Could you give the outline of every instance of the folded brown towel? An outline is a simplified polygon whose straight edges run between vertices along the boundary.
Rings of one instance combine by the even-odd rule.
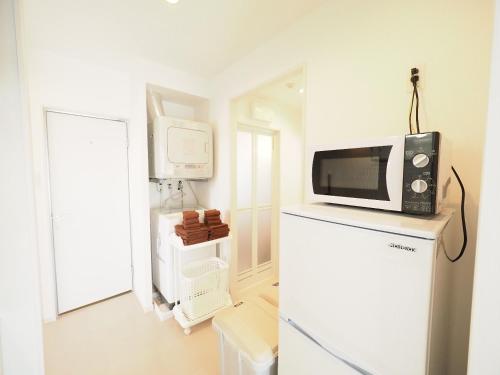
[[[210,239],[223,237],[227,237],[229,234],[229,232],[226,232],[222,233],[211,233],[209,236]]]
[[[176,232],[181,233],[184,235],[193,235],[199,233],[203,233],[208,232],[208,228],[204,227],[205,226],[200,225],[200,227],[192,229],[186,229],[181,225],[177,227],[176,228]]]
[[[199,216],[198,212],[194,211],[183,211],[183,217],[184,221],[186,219],[198,218]]]
[[[210,240],[215,240],[221,238],[227,237],[228,236],[228,232],[227,234],[219,235],[213,235],[209,236],[209,240],[212,241]]]
[[[211,230],[213,230],[221,228],[227,228],[228,226],[228,224],[222,223],[214,225],[207,225],[207,227]]]
[[[207,216],[209,217],[205,217],[204,220],[205,221],[216,221],[221,220],[220,216]]]
[[[223,223],[220,219],[220,212],[217,210],[205,210],[204,224],[198,221],[199,214],[195,211],[183,211],[183,223],[175,226],[175,233],[180,237],[185,245],[191,245],[221,238],[228,236],[230,231],[228,224]]]
[[[177,225],[175,226],[175,230],[176,234],[182,237],[191,237],[200,235],[201,236],[207,236],[209,231],[207,227],[203,225],[200,224],[199,228],[195,229],[186,229],[181,225]]]
[[[205,226],[206,225],[209,227],[218,226],[224,224],[220,221],[215,221],[217,222],[205,222]]]
[[[214,240],[220,238],[227,237],[229,234],[229,230],[230,232],[229,226],[226,224],[222,223],[220,224],[212,225],[208,225],[209,231],[210,229],[209,236],[209,240]]]
[[[175,225],[175,232],[182,240],[184,245],[188,246],[208,241],[209,237],[209,229],[203,224],[198,222],[190,225],[193,225],[197,227],[193,228],[185,228],[185,225]]]
[[[198,227],[188,227],[184,226],[183,228],[188,231],[198,231],[200,227],[200,225],[196,226]]]
[[[195,226],[183,226],[184,229],[188,231],[196,231],[200,229],[201,225],[200,223],[199,225]]]
[[[203,235],[209,232],[205,230],[200,230],[200,228],[196,229],[184,229],[183,227],[183,230],[177,230],[176,232],[181,235],[184,236],[192,236]]]
[[[224,231],[226,232],[212,232],[208,235],[212,237],[217,236],[225,236],[229,235],[229,231]]]
[[[187,229],[193,229],[193,228],[195,229],[200,227],[204,225],[203,224],[198,222],[196,223],[191,223],[189,224],[183,223],[182,226]]]
[[[182,240],[185,241],[207,241],[209,237],[208,236],[190,237],[182,237],[181,235]]]
[[[216,233],[214,234],[223,233],[229,233],[229,228],[225,228],[223,229],[211,230],[210,233]]]
[[[221,216],[220,215],[220,211],[215,209],[211,209],[213,210],[205,210],[204,213],[205,217]]]

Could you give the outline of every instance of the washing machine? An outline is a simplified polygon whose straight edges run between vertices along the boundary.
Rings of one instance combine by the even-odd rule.
[[[170,237],[175,231],[175,225],[182,224],[182,209],[169,210],[160,208],[151,209],[151,247],[153,284],[170,305],[174,303],[174,278],[178,273],[175,272],[173,265],[173,249]],[[191,252],[183,257],[183,263],[178,266],[181,268],[189,262],[216,256],[216,245],[201,248],[195,252]],[[200,207],[195,209],[199,214],[202,223],[204,219],[204,208]]]

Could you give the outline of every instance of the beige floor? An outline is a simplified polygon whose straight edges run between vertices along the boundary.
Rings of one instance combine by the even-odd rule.
[[[93,375],[108,374],[133,375],[137,374],[154,375],[213,375],[218,374],[218,359],[217,338],[208,321],[194,328],[190,336],[185,336],[183,331],[173,318],[161,323],[154,313],[144,313],[134,295],[130,293],[63,315],[55,322],[45,324],[45,358],[47,375]]]

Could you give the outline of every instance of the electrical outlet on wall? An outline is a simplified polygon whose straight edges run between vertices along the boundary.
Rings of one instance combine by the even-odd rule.
[[[415,63],[407,68],[407,72],[405,85],[406,89],[406,93],[410,95],[410,97],[413,92],[413,86],[411,80],[410,82],[411,75],[411,71],[413,68],[417,68],[419,70],[418,74],[419,76],[419,80],[417,86],[419,90],[419,92],[425,90],[426,86],[425,84],[426,80],[426,71],[427,73],[426,65],[423,63],[418,63],[420,64]]]

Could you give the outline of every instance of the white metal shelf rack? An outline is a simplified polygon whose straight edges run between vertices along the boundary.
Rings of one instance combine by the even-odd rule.
[[[173,313],[175,318],[182,328],[184,328],[184,333],[188,336],[191,332],[191,327],[212,318],[219,311],[232,305],[232,301],[229,293],[227,293],[225,304],[219,308],[195,319],[190,319],[184,314],[180,300],[179,289],[179,282],[183,265],[183,256],[189,252],[198,250],[205,247],[216,245],[216,256],[224,261],[228,263],[228,256],[223,256],[220,246],[226,243],[230,243],[231,235],[221,238],[192,245],[184,245],[181,238],[174,233],[173,232],[170,239],[173,247],[173,262],[175,275],[174,276],[174,291],[175,295]]]

